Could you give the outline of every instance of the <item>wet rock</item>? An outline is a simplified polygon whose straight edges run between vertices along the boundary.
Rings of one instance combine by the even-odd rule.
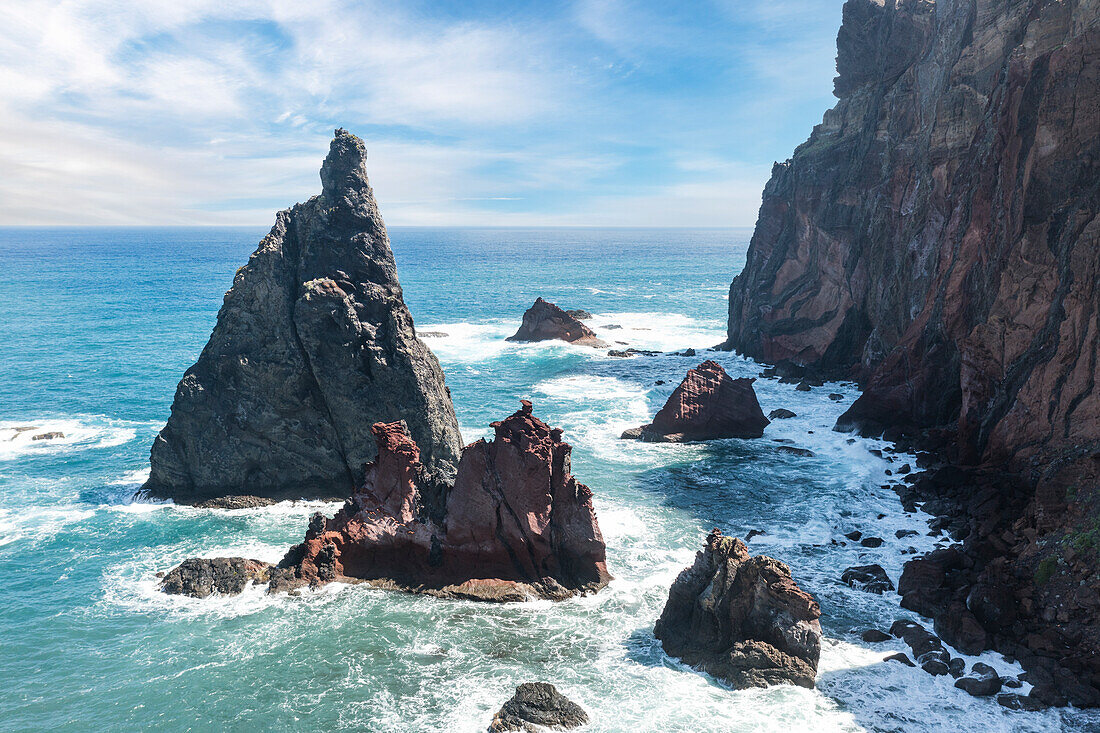
[[[505,340],[515,342],[538,342],[550,340],[559,340],[575,344],[601,348],[606,346],[591,329],[567,312],[556,305],[538,297],[534,303],[523,315],[522,324],[516,333]]]
[[[784,453],[801,457],[815,457],[816,455],[814,452],[808,449],[798,447],[782,445],[776,448],[776,451],[780,453]]]
[[[811,391],[811,386],[807,381],[802,381],[797,384],[795,388],[798,391]]]
[[[696,350],[693,348],[688,348],[678,354],[679,356],[688,357],[692,357],[696,356]]]
[[[583,309],[568,309],[566,313],[577,320],[588,320],[593,317],[591,313]]]
[[[750,557],[745,543],[714,530],[708,537],[703,551],[698,552],[693,566],[682,571],[670,590],[669,598],[654,630],[666,653],[719,678],[738,689],[784,683],[813,688],[821,644],[820,610],[816,601],[795,584],[786,565],[766,556]]]
[[[866,537],[859,541],[862,546],[870,548],[875,548],[880,547],[883,543],[882,538],[876,537]]]
[[[636,355],[628,351],[618,350],[610,350],[606,353],[609,357],[624,358],[632,358]]]
[[[908,656],[903,653],[895,653],[884,658],[884,661],[890,661],[899,663],[909,667],[915,667],[916,665],[912,662]]]
[[[879,643],[887,641],[893,638],[892,636],[877,629],[868,629],[862,633],[861,638],[864,642],[873,643]]]
[[[544,729],[563,730],[576,728],[588,724],[588,716],[581,707],[559,693],[553,684],[546,683],[525,683],[518,686],[513,697],[505,703],[495,716],[489,728],[489,733],[503,733],[507,731],[522,731],[526,733],[536,733]]]
[[[562,433],[534,417],[531,403],[523,400],[520,412],[492,425],[496,432],[493,441],[479,440],[464,449],[453,486],[432,486],[433,478],[420,463],[418,448],[402,423],[379,423],[373,426],[379,457],[366,468],[364,481],[334,518],[315,517],[302,543],[292,548],[273,573],[270,592],[290,591],[303,586],[316,587],[332,580],[365,581],[373,585],[445,597],[501,602],[520,601],[533,597],[558,600],[599,590],[610,580],[605,561],[605,547],[592,504],[592,492],[570,473],[570,446],[562,441]],[[436,522],[421,502],[428,494],[446,497],[442,519]]]
[[[901,539],[918,535],[919,533],[914,530],[897,530],[895,533],[896,538]]]
[[[959,688],[976,697],[987,697],[997,694],[1002,689],[1002,681],[993,668],[978,661],[972,668],[972,675],[960,678],[955,681],[955,687]]]
[[[424,331],[417,334],[423,338],[445,338],[449,337],[449,334],[439,331]]]
[[[51,431],[43,433],[36,434],[31,437],[31,441],[50,440],[63,439],[66,437],[64,433],[59,431]]]
[[[828,396],[830,400],[835,401],[841,401],[845,398],[843,394],[835,393],[830,393]]]
[[[752,529],[745,536],[745,541],[747,542],[751,541],[754,537],[766,535],[766,531],[762,530]]]
[[[194,558],[188,559],[167,573],[159,585],[163,592],[175,595],[186,595],[202,599],[215,593],[226,595],[240,594],[250,583],[264,583],[268,581],[272,565],[261,561],[237,557],[228,558]]]
[[[681,442],[731,438],[760,438],[769,421],[764,417],[752,386],[753,378],[732,379],[721,366],[712,361],[706,361],[689,371],[658,413],[651,424],[641,427],[640,432],[627,431],[622,437],[638,437],[649,442]]]
[[[884,569],[878,564],[869,565],[848,567],[843,573],[841,577],[842,582],[854,588],[877,594],[895,590],[894,585],[887,575]]]
[[[796,413],[793,412],[784,408],[778,408],[770,412],[768,416],[768,420],[788,419],[797,417]]]
[[[623,326],[616,324],[609,324],[602,327],[606,330],[619,330],[623,329]]]
[[[996,699],[999,704],[1011,710],[1034,711],[1038,711],[1046,709],[1048,705],[1031,696],[1023,696],[1016,693],[1002,693],[997,695]]]
[[[852,531],[847,533],[843,536],[852,541],[859,541],[862,537],[862,532],[857,530]]]
[[[275,500],[269,498],[250,495],[231,495],[200,502],[194,505],[196,508],[211,509],[246,509],[266,507],[276,503]]]
[[[346,497],[376,452],[369,425],[403,418],[423,451],[426,467],[451,477],[462,445],[457,422],[441,369],[433,354],[415,335],[412,317],[405,305],[388,237],[366,175],[366,150],[360,138],[338,129],[321,170],[322,194],[277,214],[274,226],[236,276],[226,295],[208,344],[178,384],[169,420],[152,445],[150,477],[141,490],[145,495],[192,503],[223,496],[248,494],[280,499]]]

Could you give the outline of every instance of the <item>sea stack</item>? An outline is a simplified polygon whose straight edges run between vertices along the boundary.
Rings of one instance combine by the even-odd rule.
[[[438,361],[415,334],[412,318],[404,303],[389,240],[366,175],[366,150],[361,139],[339,128],[321,170],[322,194],[277,214],[274,227],[234,278],[206,347],[178,384],[169,419],[151,447],[151,475],[141,490],[145,495],[189,504],[232,494],[276,498],[345,498],[362,481],[364,468],[377,456],[371,424],[403,420],[419,446],[425,470],[452,480],[462,444],[453,407]]]
[[[937,601],[920,605],[949,636],[989,646],[1020,660],[1036,681],[1036,692],[1048,704],[1100,705],[1100,581],[1096,576],[1097,477],[1100,473],[1100,324],[1100,28],[1096,1],[983,3],[968,0],[847,0],[838,37],[836,105],[790,159],[773,167],[743,270],[730,286],[728,347],[771,364],[785,359],[823,375],[858,378],[864,392],[837,424],[839,429],[915,439],[949,466],[917,481],[916,489],[949,511],[953,535],[962,541],[959,567],[941,579],[921,580],[907,570],[906,585]]]
[[[532,306],[523,313],[522,323],[517,332],[505,340],[516,342],[537,342],[549,340],[559,340],[580,345],[599,347],[606,346],[589,327],[582,323],[574,313],[583,314],[584,312],[565,311],[556,305],[538,297]]]
[[[755,380],[751,378],[732,379],[720,365],[709,359],[689,371],[650,424],[623,432],[623,439],[638,439],[649,442],[678,442],[701,441],[728,438],[760,438],[769,422],[763,413],[752,385]]]
[[[765,556],[750,557],[747,547],[739,538],[725,537],[716,528],[707,538],[704,549],[698,552],[693,566],[684,570],[672,585],[666,605],[653,631],[667,653],[740,689],[786,683],[813,688],[821,647],[820,607],[814,598],[796,585],[786,564]]]
[[[271,592],[318,586],[333,580],[366,581],[378,586],[445,597],[502,602],[541,598],[556,600],[599,590],[611,579],[606,568],[604,543],[594,511],[591,490],[576,481],[570,471],[570,446],[562,441],[562,433],[533,416],[531,402],[523,401],[521,410],[492,426],[496,432],[493,441],[480,440],[464,448],[453,487],[433,484],[419,460],[418,447],[401,423],[380,423],[373,426],[378,456],[366,471],[364,482],[331,520],[316,514],[303,543],[291,549],[272,575]],[[442,512],[432,512],[430,505],[441,506]]]

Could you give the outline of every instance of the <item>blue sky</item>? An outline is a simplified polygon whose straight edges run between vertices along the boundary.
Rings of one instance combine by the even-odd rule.
[[[334,127],[344,126],[367,140],[369,173],[385,218],[390,225],[740,226],[753,224],[772,161],[786,159],[834,102],[831,92],[841,0],[719,0],[678,3],[619,0],[538,3],[478,1],[389,3],[283,0],[232,2],[228,0],[18,0],[0,6],[0,224],[268,224],[274,212],[319,191],[317,171]]]

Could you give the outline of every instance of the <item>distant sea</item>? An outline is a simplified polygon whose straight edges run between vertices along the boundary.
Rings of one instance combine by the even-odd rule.
[[[176,383],[204,346],[231,280],[265,232],[263,228],[0,229],[0,729],[55,731],[481,731],[521,681],[550,681],[590,712],[590,731],[992,731],[1096,729],[1100,718],[1076,712],[1015,713],[952,688],[953,681],[882,660],[902,643],[865,644],[858,634],[914,615],[899,608],[896,595],[877,596],[849,588],[838,579],[846,566],[879,563],[896,582],[908,553],[935,548],[922,515],[907,515],[885,482],[890,464],[869,452],[886,444],[835,433],[830,427],[859,393],[853,384],[831,384],[805,393],[768,379],[755,382],[764,411],[786,407],[798,417],[774,422],[760,440],[653,446],[618,440],[621,430],[648,422],[690,366],[712,357],[735,376],[756,376],[762,367],[733,354],[704,352],[723,339],[729,282],[742,267],[750,231],[738,229],[499,229],[393,228],[390,232],[406,300],[420,332],[442,362],[466,442],[490,434],[488,424],[515,411],[523,397],[574,446],[574,473],[592,488],[615,580],[598,595],[555,604],[482,605],[337,585],[298,598],[265,596],[258,587],[234,598],[185,599],[159,593],[155,574],[190,556],[242,555],[275,562],[302,535],[311,513],[338,508],[317,502],[286,502],[261,510],[224,511],[131,501],[147,474],[149,445],[168,414]],[[821,603],[826,637],[816,691],[785,687],[735,692],[667,657],[651,632],[675,576],[690,563],[711,526],[736,535],[762,529],[749,548],[782,559]],[[561,344],[505,343],[536,296],[595,314],[590,323],[606,341],[666,352],[692,347],[700,354],[615,359],[598,350]],[[842,538],[853,529],[885,540],[880,548],[863,548]],[[812,450],[813,458],[778,453],[778,440]],[[1007,672],[1017,668],[989,651],[981,659]],[[64,439],[32,441],[33,433],[63,431]]]

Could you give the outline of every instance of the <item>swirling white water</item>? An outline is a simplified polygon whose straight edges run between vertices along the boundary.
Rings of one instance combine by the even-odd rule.
[[[594,597],[503,606],[447,601],[339,585],[297,598],[267,596],[256,587],[235,598],[176,599],[157,592],[155,574],[190,556],[242,555],[272,561],[300,537],[311,512],[336,510],[320,502],[285,502],[258,510],[209,510],[129,501],[146,474],[148,445],[165,418],[176,380],[204,344],[226,285],[261,233],[252,230],[0,232],[0,258],[10,276],[0,286],[0,313],[13,332],[0,357],[0,645],[0,723],[12,730],[287,730],[480,731],[520,681],[549,680],[590,711],[592,731],[983,731],[1091,729],[1099,719],[1079,711],[1012,712],[954,689],[951,679],[882,661],[902,643],[865,644],[859,632],[907,616],[893,595],[876,596],[846,587],[838,578],[846,566],[879,562],[895,581],[908,554],[937,546],[919,514],[905,514],[884,473],[894,464],[869,452],[887,445],[831,432],[835,419],[858,395],[853,385],[829,385],[805,393],[767,379],[755,383],[764,411],[786,406],[799,417],[774,422],[761,440],[656,446],[619,440],[620,431],[649,420],[689,367],[713,357],[735,376],[755,376],[761,367],[732,354],[703,351],[723,338],[724,289],[744,258],[745,232],[586,230],[398,230],[392,235],[407,299],[422,333],[443,364],[466,441],[488,434],[488,423],[513,412],[524,397],[574,445],[574,473],[593,488],[615,582]],[[749,546],[790,563],[797,580],[820,599],[826,636],[817,688],[733,691],[665,656],[651,632],[671,583],[715,525],[731,535],[764,530]],[[694,347],[699,356],[607,357],[605,351],[559,344],[521,345],[504,342],[535,295],[594,312],[592,323],[604,340],[664,351]],[[3,443],[7,430],[25,424],[66,433],[64,440]],[[843,539],[853,529],[885,539],[880,548],[866,549]],[[777,452],[777,439],[811,450],[813,458]],[[988,651],[981,659],[1011,673],[1013,666]],[[901,529],[918,529],[918,536],[897,539]]]

